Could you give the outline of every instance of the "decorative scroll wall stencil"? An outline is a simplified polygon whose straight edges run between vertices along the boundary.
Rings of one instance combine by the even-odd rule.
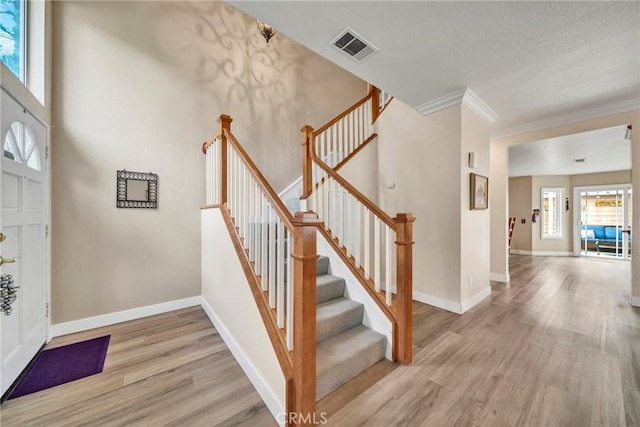
[[[158,175],[153,173],[135,172],[124,170],[117,170],[117,201],[116,206],[119,208],[142,208],[153,209],[157,208],[158,192]]]

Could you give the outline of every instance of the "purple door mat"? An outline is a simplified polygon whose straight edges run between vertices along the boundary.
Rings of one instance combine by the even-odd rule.
[[[105,336],[43,351],[38,355],[35,361],[30,367],[11,394],[9,399],[15,398],[53,387],[86,377],[102,372],[110,339],[110,335]]]

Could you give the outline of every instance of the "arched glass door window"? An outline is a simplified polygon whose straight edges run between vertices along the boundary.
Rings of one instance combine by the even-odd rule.
[[[12,123],[4,141],[4,157],[5,157],[22,164],[26,164],[29,168],[40,171],[41,169],[41,163],[40,152],[34,138],[32,131],[24,123],[18,122]]]

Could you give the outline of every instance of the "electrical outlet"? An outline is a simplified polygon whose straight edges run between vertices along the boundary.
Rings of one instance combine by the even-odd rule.
[[[525,224],[526,223],[526,219],[522,218],[524,219],[521,219],[521,224]]]

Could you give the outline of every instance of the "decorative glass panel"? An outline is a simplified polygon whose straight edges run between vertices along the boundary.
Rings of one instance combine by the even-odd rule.
[[[4,140],[4,156],[19,163],[25,163],[30,168],[41,171],[41,164],[40,153],[34,137],[30,129],[24,124],[20,122],[13,122]]]

